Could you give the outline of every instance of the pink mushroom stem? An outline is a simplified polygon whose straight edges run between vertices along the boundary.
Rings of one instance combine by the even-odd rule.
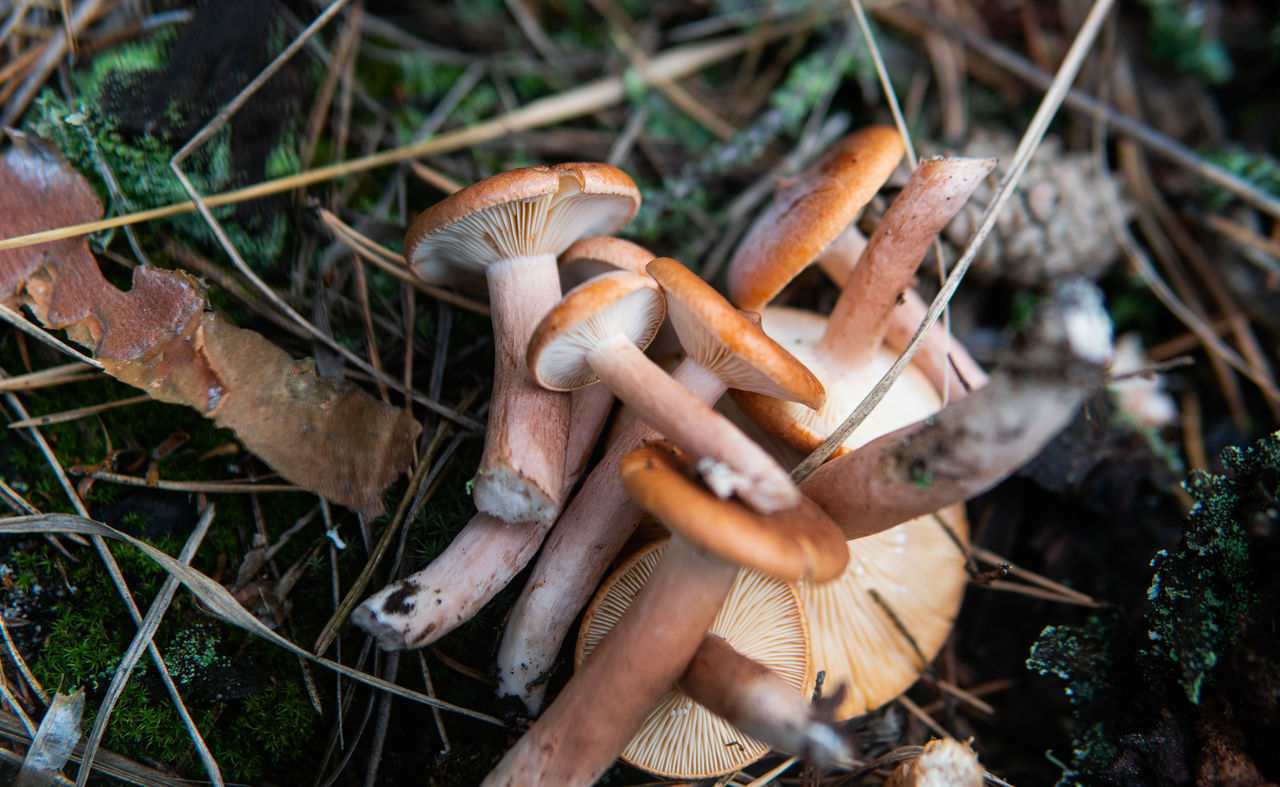
[[[495,343],[495,372],[484,454],[477,472],[477,507],[509,521],[520,521],[517,511],[537,511],[539,521],[552,522],[560,500],[556,497],[563,486],[564,458],[570,415],[568,394],[545,390],[532,381],[523,360],[529,339],[542,316],[558,303],[561,297],[556,261],[552,254],[491,264],[487,270]]]
[[[874,231],[842,291],[820,344],[821,352],[842,360],[851,367],[867,364],[883,341],[897,297],[909,286],[919,263],[939,232],[964,204],[973,191],[997,163],[994,159],[939,158],[922,161]]]
[[[643,512],[628,496],[619,479],[621,457],[645,441],[659,437],[658,432],[638,418],[625,427],[590,474],[558,522],[510,614],[497,657],[498,694],[519,697],[532,714],[540,710],[545,689],[544,680],[574,620],[641,519]],[[672,373],[671,378],[704,405],[717,401],[727,391],[725,383],[688,358]]]
[[[391,584],[364,601],[352,614],[352,622],[376,637],[381,648],[395,650],[425,647],[469,620],[522,570],[536,553],[551,525],[547,523],[522,522],[508,523],[487,514],[477,513],[429,565],[400,581]],[[564,481],[564,499],[582,474],[613,402],[612,393],[603,386],[590,386],[571,393],[574,416],[570,429]]]
[[[649,579],[618,624],[587,659],[544,714],[504,757],[482,783],[491,787],[519,787],[523,785],[590,785],[615,759],[665,692],[675,683],[712,624],[737,575],[738,567],[692,548],[675,537]]]
[[[818,763],[843,762],[852,757],[848,743],[832,725],[818,718],[813,703],[770,669],[738,652],[723,638],[714,634],[707,634],[677,684],[692,699],[735,726],[739,730],[780,750],[797,754]]]
[[[799,494],[789,475],[757,444],[732,423],[655,364],[625,336],[618,335],[588,354],[588,363],[610,389],[643,420],[689,455],[699,458],[698,467],[708,485],[722,498],[736,493],[760,512],[768,513],[793,506],[799,502]],[[705,379],[697,386],[705,390],[716,387],[712,379]],[[705,377],[719,379],[709,371],[701,370]],[[692,366],[690,375],[700,367]]]
[[[988,377],[962,344],[953,340],[940,328],[935,327],[926,334],[913,360],[914,364],[924,372],[936,390],[948,392],[952,400],[986,384]],[[816,261],[828,277],[839,287],[844,288],[868,241],[855,225],[851,224],[825,249]],[[909,287],[902,292],[902,298],[892,310],[884,341],[893,350],[900,352],[906,347],[927,312],[927,305],[914,289]]]

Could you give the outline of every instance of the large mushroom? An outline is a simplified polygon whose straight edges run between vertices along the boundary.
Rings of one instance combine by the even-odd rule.
[[[474,496],[477,508],[507,522],[550,522],[559,507],[569,416],[569,397],[534,386],[524,369],[523,356],[534,325],[561,298],[556,257],[581,236],[612,233],[633,217],[640,203],[639,191],[628,175],[606,164],[574,163],[518,169],[496,175],[452,194],[419,215],[406,234],[405,255],[408,262],[431,280],[455,276],[458,269],[484,273],[489,289],[495,336],[495,375],[484,453],[475,479]]]
[[[642,512],[628,497],[617,479],[621,456],[644,441],[660,436],[639,419],[624,429],[585,481],[555,527],[509,617],[498,655],[499,694],[518,696],[533,713],[540,707],[546,676],[573,621],[641,518]],[[669,316],[688,355],[670,376],[705,404],[715,403],[730,386],[760,391],[814,405],[822,401],[822,388],[805,368],[705,282],[675,260],[661,258],[648,264],[648,270],[665,292]]]
[[[589,785],[614,760],[648,714],[684,670],[711,625],[743,565],[783,579],[824,581],[839,575],[847,558],[840,535],[828,518],[804,498],[797,507],[763,517],[734,500],[722,500],[689,478],[690,463],[662,446],[647,446],[629,453],[619,467],[625,487],[645,509],[673,530],[673,537],[651,577],[614,629],[607,635],[542,716],[487,776],[485,785]]]
[[[749,570],[742,570],[694,659],[674,687],[664,696],[623,751],[622,760],[650,772],[674,779],[706,779],[739,770],[775,748],[798,753],[822,762],[849,758],[848,745],[834,729],[815,718],[808,697],[814,681],[808,623],[795,585]],[[574,662],[580,667],[607,633],[612,630],[651,575],[666,545],[665,539],[643,547],[620,565],[603,584],[583,616]]]

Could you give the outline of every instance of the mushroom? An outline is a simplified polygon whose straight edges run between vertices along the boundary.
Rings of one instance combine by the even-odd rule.
[[[839,534],[824,515],[803,498],[797,507],[763,517],[736,501],[720,499],[689,478],[690,464],[665,447],[653,445],[631,451],[621,463],[620,474],[628,492],[648,511],[674,531],[672,539],[652,575],[613,630],[604,638],[534,726],[511,748],[485,780],[485,785],[590,784],[613,761],[664,693],[675,683],[704,637],[736,579],[739,566],[745,565],[782,579],[824,581],[840,574],[846,559]]]
[[[884,783],[883,787],[983,787],[985,774],[976,754],[969,744],[950,738],[938,738],[928,742],[917,758],[904,762],[896,768]]]
[[[488,282],[495,334],[495,375],[484,453],[475,479],[474,496],[477,508],[507,522],[549,522],[559,508],[569,416],[569,397],[534,386],[523,367],[524,352],[533,326],[561,298],[555,257],[581,236],[611,233],[627,222],[637,211],[641,197],[633,181],[623,172],[605,164],[576,163],[517,169],[496,175],[452,194],[419,215],[406,233],[405,257],[419,272],[431,279],[446,278],[452,269],[483,271]]]
[[[1030,332],[988,385],[925,419],[885,435],[825,464],[801,482],[801,489],[833,517],[849,539],[850,564],[839,579],[818,587],[801,583],[800,591],[810,620],[816,667],[827,672],[827,685],[848,687],[835,718],[842,719],[872,710],[904,691],[940,648],[951,627],[967,580],[960,544],[967,542],[967,526],[958,507],[932,512],[985,491],[1031,459],[1070,420],[1088,394],[1102,384],[1110,346],[1108,318],[1095,289],[1078,282],[1061,285],[1037,313]]]
[[[544,689],[543,680],[575,618],[642,516],[639,508],[630,501],[618,480],[619,461],[626,452],[658,434],[639,419],[624,429],[590,474],[557,523],[510,615],[498,653],[499,694],[519,696],[532,713],[538,710]],[[814,405],[821,401],[823,391],[808,371],[707,284],[675,260],[661,258],[650,263],[647,269],[667,294],[668,314],[689,355],[670,376],[706,405],[716,402],[730,386],[766,392]],[[699,323],[714,329],[699,333]]]
[[[656,282],[650,276],[620,271],[593,278],[573,290],[544,318],[530,339],[527,360],[531,375],[539,385],[552,390],[574,390],[600,380],[644,421],[695,459],[708,485],[724,498],[736,493],[763,514],[796,505],[800,496],[789,476],[763,449],[645,356],[642,350],[656,334],[666,312],[666,303]],[[694,320],[692,330],[706,332],[706,323]]]
[[[773,200],[740,241],[729,266],[729,292],[731,300],[744,310],[760,311],[784,286],[823,252],[842,233],[893,172],[905,150],[901,135],[891,127],[871,126],[852,133],[831,146],[800,175],[778,183]]]
[[[734,392],[735,403],[750,416],[803,451],[812,450],[836,428],[897,358],[883,346],[892,311],[933,239],[995,164],[994,160],[934,159],[922,162],[873,233],[840,296],[832,315],[826,319],[798,310],[772,306],[763,312],[765,331],[787,347],[821,379],[829,394],[825,406],[819,410],[792,407],[775,399],[748,392]],[[875,435],[912,421],[940,404],[924,373],[910,367],[894,386],[892,403],[882,402],[871,417],[890,420],[886,423],[864,422],[859,431]],[[905,413],[905,421],[895,411]]]
[[[815,719],[807,696],[814,682],[807,621],[794,586],[754,571],[742,570],[693,660],[675,687],[664,696],[623,751],[622,759],[637,767],[668,778],[683,779],[710,778],[741,769],[774,748],[806,754],[823,762],[849,758],[848,746],[836,731]],[[627,559],[603,584],[583,616],[574,663],[579,667],[617,622],[653,572],[667,542],[651,543]]]

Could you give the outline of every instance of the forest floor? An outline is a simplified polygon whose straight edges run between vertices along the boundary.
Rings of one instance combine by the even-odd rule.
[[[916,152],[999,156],[1002,165],[919,269],[917,290],[929,301],[963,251],[1089,13],[1090,4],[1047,0],[866,0],[867,31],[848,2],[580,0],[422,3],[401,0],[157,2],[0,0],[0,121],[0,154],[30,134],[56,147],[118,222],[87,237],[105,280],[125,290],[141,265],[196,275],[218,314],[408,413],[423,427],[411,466],[362,514],[286,483],[245,445],[276,442],[270,432],[246,437],[184,405],[160,402],[94,367],[72,330],[45,332],[16,292],[39,282],[0,278],[0,394],[6,434],[0,444],[0,611],[0,780],[17,774],[53,694],[84,690],[84,735],[109,695],[116,700],[91,772],[94,782],[142,784],[476,784],[528,723],[515,707],[494,699],[489,667],[523,574],[468,623],[423,650],[386,654],[346,621],[352,603],[433,559],[475,512],[468,493],[493,374],[493,340],[482,292],[417,281],[398,260],[412,218],[455,188],[514,167],[565,161],[608,161],[633,176],[645,202],[621,235],[686,264],[722,289],[733,248],[774,189],[846,132],[896,121],[876,66],[881,60]],[[969,505],[973,573],[953,633],[918,683],[899,699],[844,725],[863,768],[819,770],[775,752],[719,784],[876,785],[931,737],[970,739],[994,783],[1048,784],[1071,772],[1081,780],[1141,784],[1280,782],[1280,668],[1273,615],[1280,555],[1275,453],[1268,447],[1224,467],[1220,453],[1264,439],[1280,422],[1274,366],[1280,341],[1280,11],[1268,0],[1144,0],[1111,9],[1013,196],[950,302],[945,325],[982,365],[994,369],[1048,284],[1081,275],[1101,286],[1134,384],[1100,392],[1037,460]],[[115,540],[108,547],[143,616],[159,595],[149,632],[191,714],[185,725],[145,650],[124,661],[138,630],[108,571],[102,530],[71,535],[58,513],[100,521],[171,556],[192,549],[187,569]],[[213,211],[226,233],[192,210],[144,214],[189,200],[169,161],[181,149],[180,164],[201,196],[230,193]],[[676,79],[645,78],[650,63],[720,42],[724,51]],[[837,294],[818,274],[803,274],[782,298],[826,312]],[[42,230],[93,220],[51,199],[26,208]],[[871,229],[909,173],[903,165],[860,220]],[[604,777],[609,784],[674,784],[619,763]],[[7,206],[0,240],[33,232]],[[552,694],[572,673],[569,645],[549,683]],[[0,275],[19,253],[0,247]],[[398,697],[361,676],[401,685]]]

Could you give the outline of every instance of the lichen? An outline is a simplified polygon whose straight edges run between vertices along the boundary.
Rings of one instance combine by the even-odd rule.
[[[1252,640],[1265,635],[1268,613],[1260,590],[1262,574],[1255,565],[1263,551],[1251,542],[1250,532],[1274,532],[1274,527],[1250,529],[1249,523],[1258,516],[1275,523],[1280,492],[1280,432],[1244,449],[1229,448],[1221,454],[1226,475],[1193,472],[1184,486],[1197,502],[1187,519],[1180,545],[1157,553],[1151,563],[1154,573],[1140,616],[1113,611],[1092,618],[1082,626],[1049,626],[1032,647],[1028,668],[1063,679],[1075,718],[1072,761],[1060,784],[1136,776],[1155,781],[1174,773],[1191,773],[1213,761],[1213,741],[1197,739],[1198,722],[1216,714],[1214,707],[1230,704],[1273,678],[1265,665],[1252,664],[1243,675],[1235,665],[1253,663],[1247,658],[1261,646]],[[1249,738],[1249,723],[1267,725],[1270,720],[1243,720],[1243,737]],[[1212,695],[1212,707],[1202,707]]]

